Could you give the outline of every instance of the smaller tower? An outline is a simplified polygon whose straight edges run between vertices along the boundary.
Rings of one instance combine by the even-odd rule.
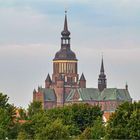
[[[128,92],[128,84],[126,82],[125,88]]]
[[[36,94],[37,92],[35,88],[33,91],[33,100],[37,99],[36,98]]]
[[[33,95],[34,94],[37,92],[35,88],[33,91]]]
[[[45,88],[50,88],[52,81],[49,74],[48,74],[46,79],[45,82]]]
[[[84,74],[82,72],[82,74],[79,81],[79,87],[82,88],[86,88],[86,80]]]
[[[106,76],[104,72],[104,68],[103,57],[102,58],[101,67],[99,76],[98,81],[98,88],[100,92],[104,90],[107,86]]]

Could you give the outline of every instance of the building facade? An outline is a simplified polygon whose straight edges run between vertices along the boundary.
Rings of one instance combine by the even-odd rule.
[[[87,88],[86,85],[86,79],[83,72],[79,78],[78,69],[78,61],[76,57],[76,55],[71,49],[71,43],[70,32],[68,29],[67,16],[65,12],[64,28],[62,32],[61,33],[62,37],[61,38],[61,46],[60,51],[56,52],[55,56],[53,60],[53,72],[52,77],[48,74],[46,79],[45,82],[45,87],[38,87],[38,90],[34,89],[33,94],[33,100],[36,101],[41,101],[43,106],[43,108],[47,109],[54,108],[54,107],[66,105],[74,103],[88,103],[92,105],[100,105],[103,111],[111,112],[115,111],[116,107],[120,104],[126,101],[127,101],[131,102],[132,100],[129,93],[127,84],[124,89],[110,88],[107,87],[107,81],[106,76],[104,70],[104,64],[103,59],[102,57],[100,73],[98,80],[98,88]]]

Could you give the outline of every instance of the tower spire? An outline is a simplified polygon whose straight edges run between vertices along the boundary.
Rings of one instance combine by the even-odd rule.
[[[104,74],[104,65],[103,58],[103,54],[102,56],[101,66],[100,73],[103,74]]]
[[[67,11],[65,9],[65,16],[64,27],[64,31],[68,31],[67,18]]]
[[[69,38],[70,33],[68,29],[67,15],[67,11],[65,9],[65,14],[64,27],[62,32],[61,33],[62,36],[66,38]]]
[[[101,65],[100,72],[98,80],[98,89],[101,91],[105,90],[103,89],[107,87],[106,78],[106,76],[104,72],[104,68],[103,55],[102,56]]]

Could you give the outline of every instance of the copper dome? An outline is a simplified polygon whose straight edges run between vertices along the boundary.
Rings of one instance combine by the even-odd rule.
[[[75,53],[73,51],[72,52],[70,48],[66,47],[65,48],[61,48],[55,55],[54,61],[55,60],[77,60],[76,57]]]

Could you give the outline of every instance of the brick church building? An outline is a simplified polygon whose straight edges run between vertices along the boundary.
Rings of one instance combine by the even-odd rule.
[[[48,73],[48,75],[45,81],[45,87],[38,87],[38,90],[34,89],[33,94],[33,100],[36,101],[41,101],[43,106],[43,108],[47,109],[74,103],[88,103],[92,105],[100,105],[103,111],[110,112],[111,112],[115,111],[116,107],[120,104],[126,101],[127,101],[131,102],[132,100],[129,93],[127,83],[125,89],[109,88],[107,86],[107,81],[106,76],[104,70],[104,66],[103,59],[102,57],[100,73],[98,80],[98,88],[87,88],[86,85],[86,79],[83,72],[79,78],[78,69],[78,61],[76,57],[76,55],[71,49],[70,36],[70,32],[68,29],[67,19],[67,15],[65,13],[64,27],[63,31],[61,33],[62,37],[61,38],[61,46],[60,51],[56,52],[55,56],[53,60],[53,73],[51,77]]]

